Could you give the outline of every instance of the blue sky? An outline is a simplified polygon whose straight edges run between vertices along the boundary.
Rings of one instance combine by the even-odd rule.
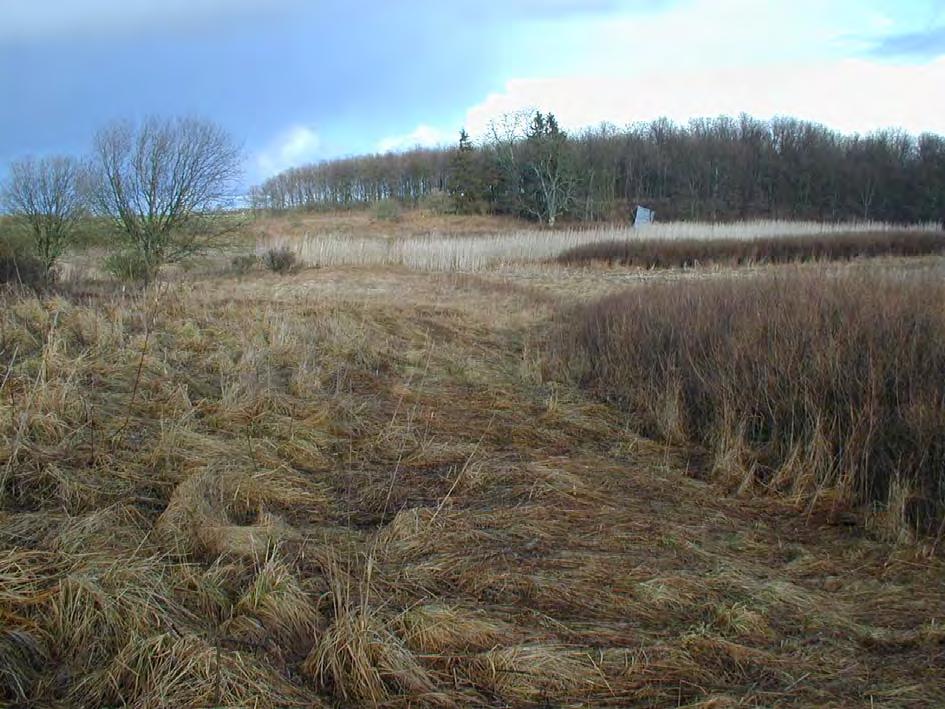
[[[945,133],[945,1],[842,0],[774,2],[739,0],[362,0],[358,3],[329,0],[0,0],[0,170],[17,155],[86,151],[95,130],[112,119],[158,114],[196,114],[219,122],[245,145],[247,184],[288,166],[337,156],[453,141],[461,125],[482,136],[491,120],[508,111],[537,107],[554,111],[571,130],[605,121],[619,125],[664,115],[680,121],[696,116],[747,113],[763,117],[787,113],[845,130],[864,132],[886,126]]]

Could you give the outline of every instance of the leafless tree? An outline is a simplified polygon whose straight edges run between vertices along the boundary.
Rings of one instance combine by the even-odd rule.
[[[557,217],[568,210],[573,200],[575,181],[570,158],[571,147],[565,133],[561,131],[553,114],[543,115],[537,111],[530,126],[528,137],[524,140],[527,176],[524,207],[526,211],[553,228],[556,224]]]
[[[149,277],[155,275],[163,265],[187,259],[217,245],[223,235],[235,227],[234,219],[222,210],[241,173],[241,151],[230,136],[216,124],[195,118],[160,119],[152,117],[136,126],[127,122],[116,123],[100,131],[95,138],[97,173],[94,191],[95,203],[102,212],[114,219],[128,245],[144,262]]]
[[[516,148],[528,135],[530,122],[536,111],[532,109],[524,109],[505,113],[490,121],[488,127],[488,134],[497,154],[503,160],[514,163],[516,159]]]
[[[8,180],[2,191],[2,200],[4,208],[27,227],[34,252],[41,262],[46,276],[50,273],[75,234],[76,226],[86,210],[82,182],[83,168],[74,157],[54,156],[39,159],[25,158],[12,163]]]

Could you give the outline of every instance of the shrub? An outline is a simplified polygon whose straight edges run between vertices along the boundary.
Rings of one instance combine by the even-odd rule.
[[[28,254],[7,252],[0,250],[0,283],[26,286],[35,290],[41,290],[56,280],[56,270],[48,271],[41,260]]]
[[[700,264],[717,263],[733,264],[800,262],[818,260],[850,260],[855,258],[885,256],[916,256],[945,251],[945,233],[938,231],[885,231],[881,232],[856,232],[802,236],[779,236],[754,239],[708,239],[634,238],[623,241],[606,241],[573,247],[556,258],[559,263],[573,265],[591,262],[602,262],[615,265],[655,268],[689,267]]]
[[[386,221],[397,221],[401,218],[402,210],[400,205],[397,201],[390,199],[385,199],[374,204],[373,212],[375,219]]]
[[[104,269],[112,276],[122,282],[149,282],[154,275],[153,270],[149,265],[143,255],[136,251],[124,250],[109,254],[104,261]]]
[[[21,233],[11,228],[9,231],[3,230],[0,234],[0,283],[26,286],[35,290],[41,289],[51,284],[55,279],[57,274],[55,270],[47,272],[42,260],[33,255],[29,242],[21,238]],[[5,227],[5,222],[0,220],[0,228]]]
[[[786,492],[808,501],[829,500],[839,506],[866,505],[897,530],[934,534],[945,512],[945,377],[945,284],[936,275],[837,275],[796,271],[786,275],[670,283],[636,288],[574,311],[566,320],[558,356],[586,385],[629,410],[642,433],[676,441],[699,443],[714,454],[714,470],[719,476],[732,475],[739,484]]]
[[[422,196],[419,202],[420,208],[437,215],[449,214],[455,212],[455,206],[453,200],[448,193],[440,190],[435,190]]]
[[[234,256],[231,260],[231,269],[236,273],[240,275],[245,275],[254,269],[259,262],[259,260],[255,254],[242,254]]]
[[[277,248],[272,248],[264,252],[262,260],[266,268],[273,272],[282,274],[287,273],[294,269],[297,265],[297,257],[295,252],[289,247],[279,247]]]

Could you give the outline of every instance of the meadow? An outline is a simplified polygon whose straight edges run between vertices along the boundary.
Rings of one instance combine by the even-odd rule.
[[[937,248],[902,253],[903,240],[939,238],[930,227],[769,222],[722,225],[657,225],[645,232],[656,243],[841,243],[853,232],[889,247],[851,255],[842,248],[808,256],[636,264],[611,258],[558,261],[568,249],[644,238],[621,228],[553,231],[442,220],[427,234],[411,214],[400,224],[375,223],[359,238],[356,224],[291,216],[249,222],[233,254],[289,248],[300,264],[277,274],[245,258],[238,269],[222,256],[193,271],[173,271],[145,288],[117,284],[92,269],[39,294],[11,282],[0,297],[0,703],[11,706],[256,707],[369,706],[933,706],[945,704],[944,465],[945,263]]]

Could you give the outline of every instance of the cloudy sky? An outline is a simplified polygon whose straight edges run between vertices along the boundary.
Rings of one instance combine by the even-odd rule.
[[[513,110],[536,107],[555,112],[568,129],[609,121],[618,125],[665,115],[675,120],[744,112],[763,118],[786,114],[814,120],[842,130],[864,132],[888,126],[945,133],[945,0],[564,0],[44,0],[0,0],[0,170],[17,155],[85,151],[95,130],[109,120],[156,114],[193,114],[216,120],[245,144],[247,184],[290,166],[337,156],[451,142],[462,125],[478,136],[494,117]]]

